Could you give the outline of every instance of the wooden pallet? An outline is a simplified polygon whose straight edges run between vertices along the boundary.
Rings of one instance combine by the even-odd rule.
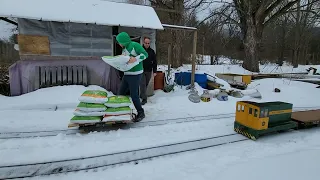
[[[125,120],[121,121],[110,121],[104,122],[100,121],[102,122],[92,123],[82,123],[84,124],[80,123],[82,124],[78,123],[70,123],[68,124],[68,128],[77,127],[87,127],[89,126],[100,127],[108,125],[119,124],[126,124],[133,123],[133,121],[129,120]]]
[[[297,122],[298,124],[298,128],[307,128],[311,127],[318,126],[320,125],[320,109],[315,110],[301,111],[293,112],[291,117],[293,121]]]
[[[57,86],[66,85],[81,85],[88,86],[88,80],[87,67],[85,66],[36,66],[35,69],[35,89],[39,89],[41,88]]]
[[[81,124],[75,123],[70,123],[68,126],[69,128],[74,127],[78,127],[80,131],[80,133],[98,132],[110,131],[111,130],[116,130],[128,124],[134,123],[130,120],[125,120],[123,121],[110,121],[106,122],[90,123]]]

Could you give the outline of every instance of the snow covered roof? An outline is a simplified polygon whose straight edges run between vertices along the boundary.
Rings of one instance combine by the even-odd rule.
[[[0,17],[9,17],[33,19],[48,21],[70,22],[83,23],[94,23],[102,25],[131,27],[155,29],[159,29],[163,30],[163,27],[155,11],[152,7],[106,1],[98,0],[24,0],[0,0]]]

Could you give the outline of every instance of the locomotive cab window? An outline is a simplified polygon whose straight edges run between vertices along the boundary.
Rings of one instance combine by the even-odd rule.
[[[266,109],[264,113],[265,113],[265,117],[268,117],[268,109]]]
[[[241,105],[239,103],[237,108],[238,112],[240,112],[241,109]]]
[[[264,110],[261,110],[260,114],[260,118],[264,118],[265,117]]]
[[[242,112],[244,112],[245,108],[243,104],[242,107]]]
[[[252,114],[252,108],[249,108],[249,114]]]
[[[258,115],[258,110],[256,109],[254,109],[254,117],[257,117]]]

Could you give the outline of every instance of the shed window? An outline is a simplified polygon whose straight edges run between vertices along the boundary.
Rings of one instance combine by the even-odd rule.
[[[240,113],[241,107],[241,105],[239,103],[237,109]]]
[[[252,114],[252,108],[249,108],[249,114]]]
[[[254,117],[257,117],[258,115],[258,110],[256,109],[254,109]]]

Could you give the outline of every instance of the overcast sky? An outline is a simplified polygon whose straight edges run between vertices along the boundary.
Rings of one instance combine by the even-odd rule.
[[[12,33],[11,29],[15,27],[15,26],[8,23],[4,21],[0,20],[0,39],[8,39],[8,38]]]

